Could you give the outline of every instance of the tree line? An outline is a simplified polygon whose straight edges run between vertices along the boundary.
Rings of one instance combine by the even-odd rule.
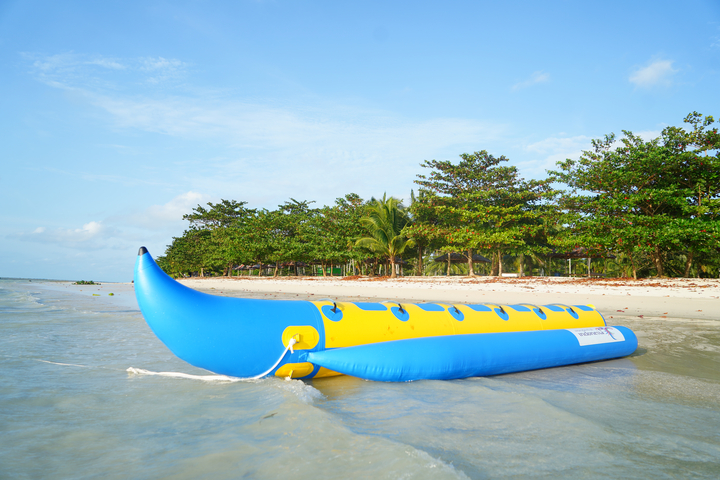
[[[460,155],[458,162],[432,160],[421,163],[424,172],[417,175],[417,195],[413,190],[409,206],[392,197],[364,199],[353,193],[337,199],[331,206],[314,207],[312,202],[291,199],[273,210],[248,208],[246,201],[224,200],[198,207],[185,216],[190,228],[174,239],[157,263],[171,276],[260,274],[332,274],[338,270],[344,275],[421,275],[447,273],[503,275],[507,271],[520,275],[585,274],[642,277],[651,276],[720,277],[720,137],[713,118],[694,112],[685,118],[683,127],[666,127],[658,138],[647,141],[627,130],[619,140],[613,133],[592,141],[592,150],[582,152],[581,158],[562,161],[542,180],[525,180],[505,156],[495,157],[484,150]],[[432,261],[440,254],[463,253],[463,263],[440,265]],[[572,272],[572,258],[593,258],[593,262],[576,262]],[[483,263],[475,262],[479,253]]]

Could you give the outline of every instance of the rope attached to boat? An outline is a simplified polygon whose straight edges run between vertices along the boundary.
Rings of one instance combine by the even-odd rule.
[[[275,364],[266,371],[260,374],[253,377],[244,378],[241,380],[255,380],[263,377],[269,374],[272,370],[276,368],[282,360],[288,351],[288,350],[292,353],[294,353],[293,346],[297,343],[297,339],[295,337],[291,337],[288,342],[288,344],[286,348],[282,354],[275,363]]]
[[[202,376],[190,375],[182,373],[170,372],[156,372],[130,367],[126,371],[133,374],[167,376],[169,377],[207,380],[232,381],[230,382],[257,380],[267,375],[278,366],[288,352],[294,353],[293,347],[298,341],[295,337],[291,337],[288,342],[287,346],[274,365],[264,372],[258,375],[251,377],[240,378],[221,375]]]

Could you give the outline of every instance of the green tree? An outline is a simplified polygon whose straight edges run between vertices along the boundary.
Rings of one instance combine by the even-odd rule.
[[[411,223],[407,224],[403,232],[407,236],[412,238],[415,242],[414,248],[416,256],[416,275],[422,276],[425,270],[424,263],[426,253],[441,249],[446,245],[440,241],[436,233],[440,220],[437,215],[437,211],[431,207],[433,196],[429,191],[421,188],[417,196],[411,189],[411,203],[408,209],[411,219]]]
[[[647,142],[628,131],[622,131],[625,135],[619,147],[615,147],[615,134],[606,135],[603,140],[592,140],[593,150],[584,152],[578,161],[570,160],[558,163],[563,172],[554,172],[558,178],[572,188],[571,193],[562,199],[562,205],[574,216],[570,224],[571,228],[561,240],[566,244],[569,236],[591,249],[604,249],[616,245],[631,257],[637,252],[646,253],[652,257],[659,276],[663,276],[662,250],[668,247],[673,235],[673,212],[683,208],[684,194],[679,195],[676,187],[665,180],[671,169],[667,151],[660,146],[658,139]]]
[[[183,219],[189,221],[192,228],[212,230],[216,228],[234,226],[237,222],[242,220],[255,211],[244,208],[247,202],[238,202],[234,200],[227,200],[221,199],[220,203],[215,204],[208,202],[209,209],[206,209],[200,205],[193,209],[192,213],[184,215]]]
[[[483,150],[472,154],[462,154],[460,163],[455,164],[449,161],[424,161],[421,166],[432,169],[428,176],[419,175],[415,182],[421,186],[421,201],[416,210],[426,217],[435,219],[431,222],[419,222],[407,232],[412,235],[441,241],[443,251],[466,251],[468,259],[468,275],[474,275],[472,252],[478,250],[489,251],[494,258],[493,274],[502,275],[502,258],[505,253],[523,255],[544,247],[537,241],[546,228],[548,218],[555,213],[551,201],[558,193],[550,187],[550,180],[525,180],[520,177],[516,167],[500,165],[508,160],[505,156],[495,157]]]
[[[686,204],[678,230],[682,233],[680,240],[686,256],[684,276],[688,278],[694,258],[698,255],[702,257],[717,257],[720,235],[720,139],[717,127],[713,127],[714,120],[712,116],[703,116],[697,112],[693,112],[684,119],[684,123],[692,127],[690,131],[680,127],[666,127],[662,133],[662,143],[669,152],[673,159],[672,178],[687,191]]]
[[[169,275],[176,276],[180,276],[189,275],[195,272],[199,272],[201,276],[204,275],[204,269],[209,267],[213,263],[208,255],[211,250],[209,247],[211,232],[208,230],[190,229],[183,233],[181,237],[173,237],[172,243],[167,247],[162,264],[166,267],[164,269]]]
[[[280,263],[284,262],[308,260],[312,251],[312,247],[303,235],[303,226],[311,221],[313,217],[317,215],[317,210],[310,208],[311,201],[300,201],[292,199],[279,206],[277,210],[264,212],[266,227],[269,236],[268,240],[269,252],[268,259],[275,263],[274,277],[278,275]]]
[[[403,233],[403,229],[410,221],[409,216],[398,199],[384,195],[381,200],[372,198],[366,208],[366,214],[360,221],[370,235],[357,240],[356,245],[372,251],[375,255],[388,258],[391,268],[391,278],[396,277],[396,258],[402,255],[405,249],[414,245],[414,240],[407,238]]]
[[[326,273],[326,265],[346,263],[352,260],[359,260],[362,256],[360,249],[355,248],[356,240],[366,233],[361,225],[360,220],[363,216],[364,208],[363,200],[356,194],[348,194],[344,197],[336,199],[335,205],[322,207],[308,224],[304,234],[312,246],[313,253],[312,258],[322,265],[323,276]]]
[[[717,129],[708,130],[714,119],[693,113],[684,120],[695,128],[691,131],[672,126],[664,129],[661,137],[646,141],[629,131],[623,131],[624,137],[617,141],[614,134],[607,135],[601,140],[592,140],[593,150],[583,152],[578,160],[569,159],[558,163],[560,171],[550,172],[572,189],[560,199],[569,228],[558,239],[559,244],[580,244],[592,250],[602,251],[608,249],[622,251],[632,264],[633,275],[637,276],[637,260],[645,256],[651,259],[657,276],[664,276],[666,257],[672,252],[687,251],[687,274],[696,252],[718,251],[720,185]]]
[[[239,202],[232,200],[222,200],[218,204],[208,203],[209,208],[205,208],[199,205],[189,214],[184,215],[183,219],[188,220],[190,224],[189,229],[184,232],[182,236],[173,238],[172,244],[168,246],[163,263],[172,275],[182,275],[199,271],[202,276],[206,270],[223,270],[227,275],[231,274],[233,264],[245,258],[242,245],[237,242],[239,238],[235,233],[257,212],[244,208],[245,202]]]

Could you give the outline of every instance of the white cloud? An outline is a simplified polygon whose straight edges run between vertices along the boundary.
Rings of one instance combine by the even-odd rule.
[[[166,59],[162,57],[153,58],[151,57],[147,57],[140,60],[141,68],[144,70],[175,70],[181,68],[183,68],[187,65],[185,63],[179,60],[175,59]]]
[[[486,148],[491,150],[506,137],[509,127],[502,124],[462,118],[409,119],[386,111],[314,99],[303,104],[258,103],[218,96],[216,92],[205,91],[190,95],[185,88],[181,94],[168,88],[163,90],[149,89],[141,93],[127,94],[120,88],[105,89],[56,69],[52,83],[38,74],[46,84],[72,92],[74,98],[94,106],[120,128],[149,132],[213,145],[214,157],[193,158],[175,166],[165,178],[167,190],[177,190],[177,184],[186,185],[185,190],[211,192],[216,197],[249,201],[253,207],[273,207],[291,196],[331,204],[335,197],[346,192],[355,192],[365,197],[396,189],[406,196],[423,160],[456,158],[459,153]],[[150,69],[174,68],[178,63],[161,57],[145,59],[144,73],[152,73]],[[94,174],[84,174],[86,180],[129,182],[125,178]],[[157,206],[153,212],[170,211],[170,207]],[[126,72],[115,73],[114,79]],[[190,212],[194,204],[182,213]],[[140,219],[131,221],[139,225]]]
[[[546,170],[557,169],[557,162],[569,159],[577,159],[582,155],[583,151],[592,150],[592,139],[601,137],[593,137],[582,135],[571,137],[562,136],[552,137],[524,146],[526,151],[537,154],[538,158],[532,161],[518,163],[518,167],[523,171],[524,176],[534,178],[538,178],[544,174]],[[660,131],[651,130],[632,132],[641,138],[645,141],[653,140],[661,135]],[[621,140],[624,135],[620,135],[613,144],[612,149],[623,146]]]
[[[311,148],[316,155],[319,148],[325,152],[340,152],[367,157],[389,148],[403,150],[411,143],[418,142],[425,152],[428,146],[449,145],[482,141],[502,135],[505,128],[494,123],[458,118],[438,118],[419,122],[409,120],[384,112],[316,101],[304,106],[288,107],[229,100],[212,95],[182,96],[153,92],[148,95],[125,95],[114,89],[108,91],[98,88],[98,84],[66,70],[82,62],[97,64],[98,60],[83,60],[84,56],[73,54],[62,54],[35,60],[33,65],[38,78],[53,87],[72,91],[76,95],[108,113],[120,126],[187,138],[203,138],[214,137],[228,146],[239,149]],[[138,70],[153,74],[153,78],[160,78],[187,66],[183,61],[161,57],[149,57],[127,62],[128,70]],[[374,150],[370,155],[361,151]]]
[[[639,87],[646,88],[657,86],[669,86],[672,82],[671,77],[679,71],[672,67],[674,61],[666,60],[656,60],[643,67],[638,68],[629,76],[629,81]]]
[[[535,143],[530,144],[525,147],[526,151],[537,154],[538,158],[532,161],[519,163],[518,167],[524,172],[524,176],[531,178],[539,178],[545,175],[547,169],[555,169],[558,161],[563,161],[569,158],[579,158],[583,151],[591,148],[591,137],[581,135],[572,137],[550,137]]]
[[[67,74],[68,71],[77,69],[83,66],[97,66],[112,70],[123,70],[128,67],[116,59],[100,56],[95,56],[83,55],[72,53],[63,53],[39,58],[33,55],[25,54],[26,57],[33,57],[38,58],[31,64],[34,68],[46,73],[52,73]]]
[[[354,192],[366,198],[386,192],[407,195],[419,171],[422,160],[456,158],[459,153],[485,148],[506,134],[507,126],[465,119],[443,118],[415,121],[389,115],[385,112],[354,110],[331,105],[316,109],[283,109],[272,106],[234,102],[223,103],[189,98],[174,98],[166,100],[95,97],[92,101],[110,114],[123,127],[159,133],[185,139],[196,139],[225,147],[220,157],[203,159],[201,163],[183,166],[188,172],[202,169],[203,175],[194,175],[188,182],[193,191],[211,192],[216,196],[247,201],[254,207],[273,207],[290,197],[317,201],[321,204],[329,204],[342,193]]]
[[[55,71],[66,68],[75,64],[76,63],[74,54],[58,54],[42,58],[34,61],[32,65],[35,69],[42,72]],[[25,56],[31,56],[30,54]]]
[[[73,232],[83,235],[86,238],[91,238],[99,234],[103,229],[103,225],[99,222],[92,221],[82,226],[82,229],[78,229]]]
[[[104,111],[121,127],[211,143],[225,150],[216,158],[205,158],[197,163],[178,166],[192,175],[187,184],[194,191],[211,192],[215,195],[249,201],[255,206],[274,207],[282,198],[295,197],[331,203],[335,197],[332,192],[356,192],[363,196],[376,195],[397,185],[409,190],[423,160],[437,158],[455,158],[461,152],[483,148],[504,137],[508,129],[505,125],[459,118],[438,118],[421,121],[411,120],[383,112],[330,104],[310,107],[281,108],[269,105],[183,96],[161,98],[113,96],[88,91],[74,92]]]
[[[103,249],[124,250],[136,248],[142,244],[153,245],[156,254],[162,254],[163,246],[169,239],[181,233],[188,224],[181,218],[199,204],[203,205],[214,199],[209,195],[191,191],[179,195],[162,205],[152,205],[140,212],[111,216],[101,220],[88,222],[77,228],[51,228],[40,226],[30,232],[7,235],[13,239],[48,244],[73,250],[99,250]]]
[[[541,141],[526,146],[526,150],[539,153],[545,153],[561,151],[575,151],[580,147],[589,146],[591,138],[583,135],[579,136],[571,137],[550,137]]]
[[[218,102],[182,97],[158,99],[147,98],[143,99],[113,97],[86,92],[88,100],[111,115],[121,126],[169,135],[196,138],[220,137],[232,147],[255,149],[297,148],[301,146],[321,149],[325,152],[359,148],[360,150],[393,148],[404,149],[411,143],[424,147],[441,144],[448,145],[499,137],[504,130],[503,126],[472,120],[452,118],[440,118],[417,122],[388,116],[387,112],[355,111],[349,116],[353,121],[347,121],[342,107],[329,106],[326,110],[296,111],[264,105],[236,102]]]
[[[96,89],[100,86],[111,86],[115,89],[118,85],[114,76],[122,72],[125,77],[132,77],[130,84],[137,81],[154,84],[183,76],[188,64],[176,59],[169,59],[162,57],[148,57],[129,59],[120,59],[98,55],[78,54],[71,52],[47,56],[43,56],[27,53],[23,56],[32,60],[33,73],[42,81],[52,86],[70,89]]]
[[[647,130],[645,131],[633,132],[634,135],[638,136],[644,140],[646,142],[653,140],[661,136],[662,132],[661,131],[653,130]]]
[[[213,198],[209,195],[204,194],[197,192],[190,191],[175,197],[168,202],[162,205],[152,205],[144,212],[136,217],[141,225],[151,229],[166,228],[172,225],[176,225],[183,220],[183,215],[191,213],[192,209],[199,205],[204,205]]]
[[[549,82],[551,76],[547,73],[540,71],[536,71],[527,79],[512,86],[512,90],[516,90],[526,88],[536,84]]]
[[[140,70],[153,73],[151,74],[153,75],[145,80],[149,83],[156,84],[172,78],[180,76],[184,71],[188,64],[176,59],[166,59],[162,57],[153,58],[151,57],[139,59]]]
[[[89,65],[97,65],[105,68],[117,70],[123,70],[127,68],[127,66],[122,64],[115,60],[101,57],[85,61],[84,64]]]
[[[88,248],[92,249],[103,248],[109,245],[105,243],[108,238],[115,236],[118,233],[116,229],[107,227],[100,221],[91,221],[78,228],[53,228],[39,227],[29,233],[22,233],[11,235],[9,237],[28,241],[53,244],[66,247],[77,248]]]

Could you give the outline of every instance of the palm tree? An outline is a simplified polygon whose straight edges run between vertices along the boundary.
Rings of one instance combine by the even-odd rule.
[[[396,277],[395,267],[396,263],[396,257],[401,256],[405,249],[414,245],[414,241],[401,234],[403,227],[408,224],[410,220],[400,201],[393,197],[386,198],[384,193],[382,200],[372,198],[366,208],[366,216],[360,219],[363,226],[367,229],[370,236],[361,238],[356,242],[356,246],[367,248],[378,256],[388,257],[391,264],[391,278]]]

